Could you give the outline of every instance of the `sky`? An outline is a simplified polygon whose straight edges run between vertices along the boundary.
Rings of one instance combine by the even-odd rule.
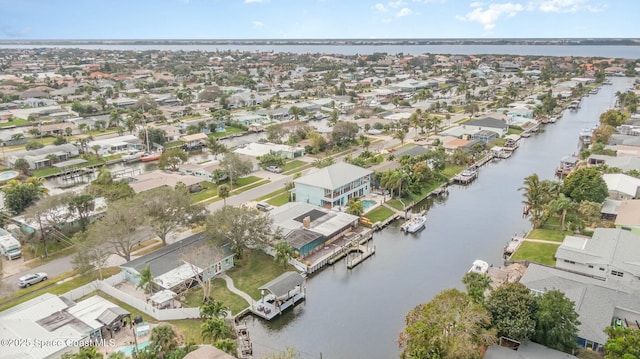
[[[640,38],[640,27],[637,23],[640,12],[640,0],[518,0],[496,1],[438,0],[144,0],[0,0],[0,40],[21,39],[348,39],[357,38],[371,39],[400,38]]]

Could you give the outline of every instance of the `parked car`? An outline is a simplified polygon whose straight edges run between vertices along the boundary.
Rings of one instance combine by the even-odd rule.
[[[266,203],[264,203],[260,202],[262,203],[257,203],[256,207],[257,209],[265,212],[269,211],[273,209],[273,206],[270,205]]]
[[[283,171],[283,169],[279,167],[275,166],[270,166],[266,167],[266,170],[270,172],[277,173],[282,173]]]
[[[43,272],[38,272],[40,273],[34,273],[23,276],[18,279],[18,285],[21,287],[28,287],[34,284],[40,283],[41,282],[47,280],[47,274]]]

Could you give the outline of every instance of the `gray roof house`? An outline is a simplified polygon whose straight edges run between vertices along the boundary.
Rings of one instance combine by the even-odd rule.
[[[611,173],[607,174],[603,174],[602,177],[606,184],[609,192],[609,198],[616,200],[625,200],[637,198],[640,187],[640,179],[621,173]]]
[[[319,169],[299,178],[294,180],[296,201],[301,202],[306,202],[318,206],[329,208],[337,206],[345,206],[350,198],[361,197],[370,193],[373,176],[373,171],[356,166],[344,162],[340,162],[333,165]]]
[[[508,125],[505,121],[498,119],[490,117],[486,117],[478,119],[469,121],[462,124],[463,127],[467,129],[473,129],[477,131],[487,130],[497,133],[500,138],[506,135],[508,130]]]
[[[18,159],[23,158],[29,163],[31,169],[35,169],[44,168],[52,165],[51,160],[47,157],[51,155],[55,156],[57,158],[55,162],[62,162],[78,156],[79,152],[78,148],[72,144],[64,144],[56,146],[53,145],[34,150],[24,150],[11,153],[8,157],[9,164],[13,166]]]
[[[638,300],[639,290],[630,288],[623,283],[614,281],[604,281],[559,269],[531,263],[520,281],[535,294],[541,294],[550,290],[558,290],[564,293],[566,297],[575,303],[575,308],[581,323],[578,327],[578,346],[600,350],[608,338],[603,329],[612,324],[614,318],[619,318],[630,327],[637,328],[640,320],[640,301]]]
[[[640,290],[640,237],[630,231],[617,228],[596,228],[591,238],[567,236],[556,252],[556,264],[558,268],[569,270],[586,275],[611,281],[623,282],[635,285]]]
[[[640,158],[634,157],[620,157],[592,154],[587,159],[588,165],[592,166],[605,164],[609,167],[619,168],[624,172],[631,170],[640,170]]]
[[[542,358],[549,359],[564,359],[577,358],[577,357],[557,350],[551,349],[539,344],[529,341],[522,343],[515,349],[498,345],[493,345],[489,346],[482,359],[538,359]]]
[[[220,248],[210,246],[207,242],[204,233],[199,233],[166,246],[158,250],[132,260],[120,266],[126,279],[136,284],[140,282],[140,274],[148,265],[153,278],[154,289],[169,290],[178,293],[190,287],[195,282],[194,277],[197,275],[207,277],[212,277],[233,267],[233,254],[226,245]]]

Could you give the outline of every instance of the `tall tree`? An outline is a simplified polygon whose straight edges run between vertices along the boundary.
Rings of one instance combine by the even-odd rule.
[[[407,314],[405,330],[400,334],[398,342],[402,351],[401,358],[448,358],[455,359],[480,358],[480,347],[486,346],[496,342],[495,333],[488,329],[490,325],[490,317],[486,310],[480,304],[474,303],[468,295],[456,289],[446,290],[435,296],[433,300],[425,304],[420,304]]]
[[[111,254],[111,250],[108,246],[88,238],[87,232],[77,232],[72,239],[76,246],[76,252],[71,261],[74,270],[81,275],[92,273],[96,268],[98,271],[98,277],[101,281],[103,279],[102,270],[106,265],[108,259]]]
[[[229,244],[234,252],[241,258],[243,257],[244,247],[248,244],[261,244],[269,241],[273,234],[271,229],[272,219],[268,215],[253,208],[226,206],[215,212],[207,218],[206,225],[207,238],[217,245]]]
[[[29,176],[31,173],[31,169],[29,164],[28,161],[23,158],[19,158],[14,162],[14,166],[13,167],[21,173],[26,176]]]
[[[466,288],[468,294],[474,302],[478,303],[482,303],[485,298],[485,292],[491,289],[491,279],[488,275],[475,272],[467,272],[463,277],[462,281]]]
[[[65,226],[70,217],[70,213],[66,210],[71,196],[68,193],[58,194],[59,195],[48,196],[40,200],[26,210],[24,217],[37,224],[37,232],[34,241],[43,243],[44,254],[48,258],[48,253],[47,242],[49,235],[58,235],[57,232]]]
[[[138,284],[137,284],[136,288],[141,288],[143,289],[145,294],[149,294],[153,293],[153,283],[154,279],[151,270],[149,263],[147,266],[139,272],[140,275]]]
[[[69,211],[78,215],[80,222],[81,229],[84,231],[88,225],[91,213],[95,208],[95,201],[93,197],[89,194],[79,194],[72,197],[71,196],[68,206]]]
[[[208,137],[207,141],[206,141],[205,145],[210,151],[214,156],[214,158],[217,158],[217,155],[220,154],[226,153],[228,151],[227,146],[214,137]]]
[[[364,209],[362,201],[359,198],[355,197],[350,199],[347,203],[347,213],[350,214],[357,216],[361,216],[364,212]]]
[[[250,173],[252,169],[252,165],[250,161],[246,160],[242,160],[237,154],[233,153],[226,153],[224,157],[220,162],[220,166],[229,178],[229,183],[232,189],[234,183],[237,179]]]
[[[558,198],[549,202],[546,207],[548,212],[552,215],[557,215],[560,219],[561,228],[564,232],[567,215],[570,211],[577,210],[578,204],[567,197],[563,194],[560,194]]]
[[[333,144],[341,145],[351,143],[356,139],[359,128],[357,124],[353,122],[342,121],[338,121],[333,127],[331,134],[331,139]]]
[[[640,358],[640,329],[636,329],[617,327],[619,328],[607,327],[605,331],[609,337],[604,347],[605,355],[605,359],[631,359]]]
[[[158,166],[160,169],[164,169],[172,171],[177,171],[182,163],[185,163],[188,159],[188,153],[180,148],[175,148],[166,151],[161,155],[158,162]]]
[[[173,327],[168,324],[164,323],[157,326],[152,329],[150,338],[151,344],[150,346],[154,348],[158,348],[158,351],[161,353],[162,357],[168,353],[176,348],[178,344],[178,336]]]
[[[544,209],[544,192],[541,183],[537,174],[533,174],[525,178],[524,183],[524,187],[519,188],[519,190],[523,190],[525,199],[523,203],[525,206],[525,212],[526,216],[530,217],[530,220],[535,229],[542,225]]]
[[[493,324],[496,329],[499,336],[504,336],[519,341],[529,340],[535,333],[535,328],[536,324],[534,315],[537,307],[535,298],[527,287],[522,284],[517,283],[507,283],[498,288],[493,290],[492,294],[485,300],[485,306],[491,315]]]
[[[225,184],[221,184],[223,185],[218,186],[217,190],[218,192],[218,197],[222,198],[224,206],[226,206],[226,198],[228,198],[230,194],[231,190],[230,186]]]
[[[294,255],[294,250],[288,242],[281,240],[274,246],[275,252],[274,260],[285,268],[290,260]]]
[[[574,303],[570,300],[561,292],[557,290],[546,291],[543,296],[539,298],[535,317],[536,325],[535,334],[532,339],[538,343],[554,349],[570,353],[576,348],[579,322]]]
[[[203,206],[194,203],[187,190],[183,188],[164,188],[144,192],[138,195],[138,203],[143,206],[143,211],[149,220],[149,225],[154,232],[162,241],[166,246],[167,240],[167,235],[172,231],[183,225],[203,220],[204,216],[204,210]]]
[[[211,318],[207,318],[205,322],[201,324],[201,335],[203,339],[214,343],[219,340],[229,338],[231,335],[231,331],[224,319],[216,317]]]
[[[592,167],[586,167],[575,170],[568,176],[564,180],[563,188],[562,192],[567,196],[577,202],[587,201],[601,203],[608,197],[608,189],[606,183],[597,169]]]

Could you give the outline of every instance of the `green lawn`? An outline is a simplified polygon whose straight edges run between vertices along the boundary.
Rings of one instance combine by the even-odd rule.
[[[286,192],[281,194],[266,201],[268,203],[274,206],[280,206],[285,204],[289,202],[289,192]]]
[[[516,128],[509,128],[507,133],[508,135],[512,134],[516,134],[518,135],[522,133],[523,131],[522,129]]]
[[[185,143],[182,141],[173,141],[175,142],[170,142],[165,144],[164,147],[168,149],[174,148],[175,147],[179,147],[183,145]]]
[[[233,127],[226,127],[225,131],[221,132],[217,132],[211,133],[208,134],[209,137],[219,138],[228,136],[228,135],[244,133],[245,131],[241,129]]]
[[[526,260],[543,264],[554,266],[556,262],[554,256],[559,244],[554,244],[530,242],[523,242],[511,258],[511,260]]]
[[[199,192],[191,194],[191,197],[194,202],[198,202],[212,197],[217,196],[217,184],[210,182],[206,181],[201,184],[201,189]]]
[[[265,195],[260,197],[256,199],[256,201],[260,201],[265,200],[270,198],[275,197],[287,191],[285,188],[284,188],[277,190]]]
[[[535,229],[532,229],[530,233],[527,236],[527,238],[534,239],[546,240],[550,241],[561,242],[564,240],[565,236],[574,234],[570,231],[563,231],[551,229],[543,228],[539,228]]]
[[[260,180],[262,181],[255,182],[248,185],[245,185],[244,187],[236,189],[233,190],[231,194],[234,195],[244,192],[249,190],[263,185],[270,182],[269,180]]]
[[[414,202],[418,202],[425,198],[427,194],[431,192],[442,185],[444,183],[442,182],[437,182],[429,185],[425,187],[422,187],[420,193],[416,193],[410,192],[409,194],[410,198],[407,200]],[[405,203],[407,202],[406,200]]]
[[[9,122],[0,123],[0,127],[6,127],[24,125],[29,124],[29,121],[24,119],[18,118],[14,118],[8,121]]]
[[[259,250],[251,250],[245,249],[244,258],[235,260],[235,266],[226,274],[234,280],[234,285],[239,289],[247,293],[256,300],[261,298],[259,287],[274,279],[286,271],[295,270],[290,266],[284,267],[276,263],[272,257]]]
[[[211,295],[215,300],[220,301],[227,307],[228,307],[234,315],[248,307],[249,305],[243,298],[229,291],[224,280],[216,277],[213,281],[213,287]],[[184,303],[185,307],[199,307],[202,302],[202,289],[199,287],[189,290],[186,294],[186,299]]]
[[[287,162],[284,166],[283,171],[289,171],[305,165],[306,163],[306,162],[299,160],[294,160]]]
[[[386,202],[388,205],[399,211],[404,211],[404,206],[401,201],[396,199],[393,199]]]
[[[49,168],[44,168],[36,170],[33,171],[33,175],[36,177],[44,177],[56,174],[60,172],[60,169],[56,167],[47,167]]]
[[[235,183],[234,187],[240,187],[245,186],[258,181],[262,179],[262,178],[254,176],[250,176],[246,177],[237,179],[236,184]]]
[[[463,166],[457,166],[448,164],[444,169],[442,172],[446,177],[446,178],[450,179],[460,172],[466,168]]]
[[[367,214],[363,216],[367,218],[373,223],[379,222],[385,220],[393,215],[394,213],[393,211],[383,206],[379,206],[367,213]]]

